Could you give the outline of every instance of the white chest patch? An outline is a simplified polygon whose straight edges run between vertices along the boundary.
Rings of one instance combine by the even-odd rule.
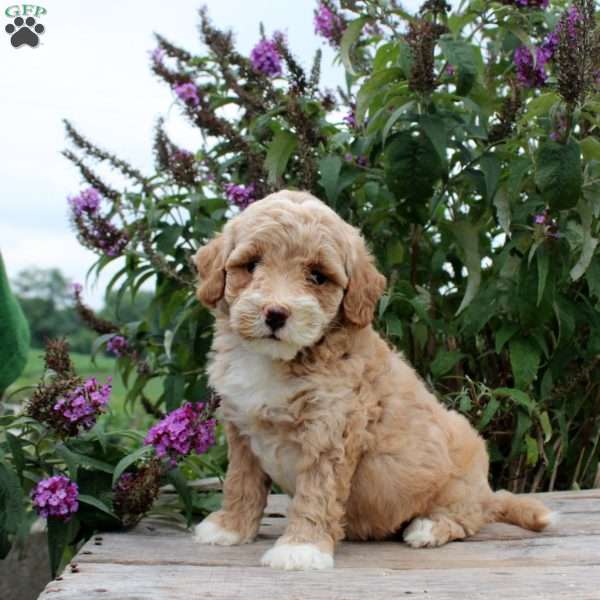
[[[275,423],[279,419],[286,420],[288,401],[298,390],[298,384],[284,376],[276,361],[268,357],[251,351],[243,346],[239,345],[227,353],[218,355],[210,369],[211,383],[222,397],[222,411],[225,418],[235,424],[243,435],[247,435],[250,440],[252,450],[259,460],[263,469],[286,493],[293,495],[295,490],[296,468],[299,452],[297,445],[286,441]],[[275,424],[269,428],[264,428],[264,419],[271,420],[270,416]]]

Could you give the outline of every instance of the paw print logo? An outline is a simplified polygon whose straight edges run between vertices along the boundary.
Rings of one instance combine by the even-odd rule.
[[[42,24],[36,24],[36,20],[32,17],[28,17],[25,21],[21,16],[14,19],[13,24],[6,25],[5,30],[7,34],[11,35],[10,40],[12,45],[16,48],[25,44],[35,48],[39,42],[39,34],[44,33],[45,29]]]

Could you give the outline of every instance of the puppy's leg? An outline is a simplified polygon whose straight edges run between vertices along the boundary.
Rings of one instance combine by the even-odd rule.
[[[270,488],[270,480],[264,472],[252,451],[247,438],[241,435],[234,425],[227,423],[225,429],[227,435],[229,464],[224,486],[223,509],[211,514],[195,528],[195,540],[200,543],[223,545],[231,545],[248,543],[254,540],[258,531]]]
[[[435,547],[440,546],[450,541],[464,538],[468,535],[463,526],[456,521],[451,516],[443,514],[436,514],[425,517],[418,517],[414,519],[404,531],[403,536],[404,541],[413,548],[428,547]]]
[[[263,557],[262,564],[276,568],[290,570],[331,569],[334,565],[333,555],[335,543],[344,536],[343,522],[345,515],[345,506],[349,495],[351,478],[356,464],[352,451],[347,444],[345,453],[341,447],[334,451],[324,452],[314,458],[313,462],[298,473],[296,480],[296,490],[288,515],[288,525],[284,534]]]

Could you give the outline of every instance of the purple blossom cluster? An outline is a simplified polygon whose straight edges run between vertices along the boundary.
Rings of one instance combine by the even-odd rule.
[[[343,120],[350,129],[357,129],[356,109],[356,105],[352,104],[349,111],[343,118]]]
[[[514,60],[516,68],[518,82],[523,86],[527,88],[541,87],[546,83],[547,77],[545,67],[546,61],[544,51],[540,48],[536,49],[535,62],[532,52],[525,46],[521,46],[516,49],[514,56]]]
[[[197,107],[200,103],[200,98],[198,93],[198,89],[194,83],[189,82],[175,84],[173,89],[178,98],[183,101],[187,105],[193,107]]]
[[[121,255],[129,241],[128,233],[120,230],[112,224],[108,218],[100,214],[100,208],[102,197],[99,191],[92,187],[83,191],[77,196],[67,198],[70,206],[72,219],[83,244],[92,249],[100,250],[110,257],[115,257]]]
[[[315,33],[328,40],[330,44],[334,46],[338,45],[340,41],[346,26],[343,18],[332,10],[331,7],[323,3],[321,3],[315,12],[314,17],[314,23]]]
[[[83,191],[77,196],[67,198],[73,212],[78,215],[82,215],[83,213],[94,214],[98,211],[102,200],[100,193],[95,188],[91,187]]]
[[[537,226],[538,235],[542,237],[558,239],[560,236],[558,229],[558,225],[555,219],[551,217],[550,212],[546,209],[541,213],[534,215],[533,220],[534,226]]]
[[[253,69],[258,72],[268,77],[276,77],[282,75],[282,70],[281,57],[277,45],[276,39],[271,40],[263,39],[254,46],[251,52],[250,58]]]
[[[368,157],[364,155],[360,155],[355,158],[351,153],[347,153],[344,158],[347,162],[354,163],[360,167],[368,167],[369,163]]]
[[[108,340],[106,347],[107,351],[111,353],[115,356],[119,357],[123,356],[126,352],[128,348],[128,343],[126,338],[120,335],[115,335]]]
[[[189,454],[193,451],[199,454],[206,452],[215,442],[215,419],[206,419],[204,403],[187,403],[173,411],[151,428],[145,438],[145,444],[154,446],[158,458],[168,457],[173,464],[178,458]]]
[[[536,8],[543,9],[548,8],[549,0],[512,0],[509,4],[513,4],[518,7],[525,8]]]
[[[229,201],[243,210],[257,199],[254,196],[255,188],[253,184],[246,186],[233,184],[232,182],[225,185],[226,195]]]
[[[69,392],[55,403],[53,407],[54,412],[60,414],[64,419],[77,428],[88,430],[92,428],[96,422],[97,417],[105,411],[107,405],[112,391],[111,378],[107,378],[107,383],[103,385],[98,382],[94,377],[88,379],[80,386]]]
[[[39,481],[32,491],[31,494],[33,505],[37,513],[44,518],[55,517],[60,519],[67,520],[79,509],[78,496],[79,498],[78,485],[66,477],[61,475],[57,475]]]
[[[162,65],[166,54],[164,50],[160,47],[156,47],[151,53],[151,59],[153,63],[158,65]]]

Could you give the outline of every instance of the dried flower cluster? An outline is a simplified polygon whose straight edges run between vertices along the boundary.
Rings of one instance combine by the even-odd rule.
[[[424,94],[430,94],[436,87],[436,80],[434,70],[434,55],[436,43],[440,36],[447,31],[446,27],[426,19],[417,19],[410,22],[405,39],[411,51],[412,59],[411,71],[408,78],[410,90]]]
[[[159,493],[161,470],[159,462],[155,459],[138,467],[136,471],[122,474],[113,490],[113,504],[114,510],[125,526],[132,526],[146,513],[150,510]]]

